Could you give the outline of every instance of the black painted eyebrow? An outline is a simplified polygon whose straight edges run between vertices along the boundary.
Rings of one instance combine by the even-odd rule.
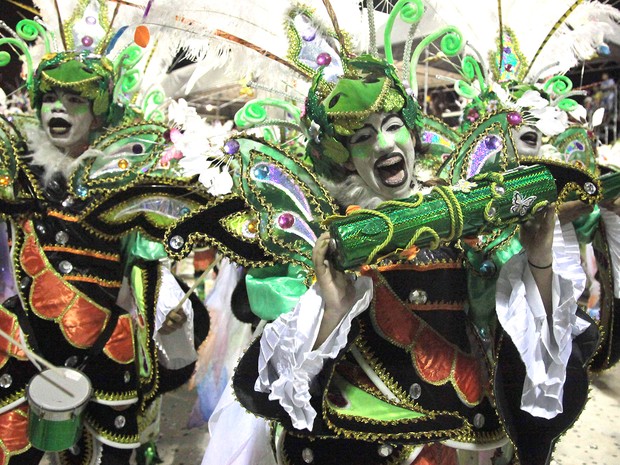
[[[376,128],[372,125],[368,123],[366,123],[366,124],[354,132],[357,132],[363,129],[369,128],[376,132],[377,132]]]
[[[374,126],[368,123],[356,130],[354,134],[350,136],[349,140],[353,139],[359,131],[369,128],[377,134],[378,134],[378,132]]]
[[[398,115],[394,114],[390,114],[386,116],[381,123],[381,127],[383,127],[388,120],[392,118],[397,118],[402,121],[402,120]]]

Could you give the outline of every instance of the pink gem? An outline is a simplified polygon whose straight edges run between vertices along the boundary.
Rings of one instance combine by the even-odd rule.
[[[316,59],[316,63],[320,66],[328,66],[331,62],[332,59],[329,53],[323,52],[318,55]]]
[[[510,125],[515,126],[519,124],[523,121],[522,116],[517,112],[509,112],[507,115],[507,120]]]
[[[474,109],[471,109],[468,113],[466,117],[468,120],[469,121],[473,123],[474,122],[477,120],[478,120],[479,116],[480,116],[478,111]]]
[[[282,213],[278,218],[278,225],[279,225],[281,229],[288,229],[294,225],[295,219],[292,214],[288,213]]]
[[[93,38],[89,36],[85,36],[81,39],[81,43],[86,47],[90,47],[93,43]]]
[[[96,22],[96,18],[92,16],[87,16],[85,19],[86,23],[90,25],[94,25]]]

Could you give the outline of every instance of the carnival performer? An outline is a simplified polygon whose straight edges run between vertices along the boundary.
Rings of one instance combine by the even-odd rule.
[[[343,210],[370,209],[418,194],[422,186],[415,175],[423,116],[415,100],[414,68],[408,85],[398,78],[391,59],[352,53],[346,36],[330,13],[335,32],[313,24],[309,8],[297,7],[289,16],[287,35],[291,42],[288,64],[313,80],[306,100],[303,125],[308,139],[307,150],[319,179],[271,145],[246,136],[233,137],[223,146],[235,175],[235,193],[169,229],[168,244],[174,254],[187,253],[196,237],[210,238],[233,259],[265,266],[277,261],[307,264],[307,245],[313,244],[311,263],[317,280],[292,311],[278,317],[242,357],[234,378],[235,393],[242,406],[260,418],[273,419],[278,463],[457,463],[469,451],[504,449],[496,461],[511,461],[511,444],[522,463],[546,463],[558,434],[570,426],[587,395],[587,374],[582,369],[593,347],[573,351],[573,341],[596,339],[596,329],[585,317],[578,317],[576,300],[583,289],[584,277],[577,250],[565,247],[552,210],[541,211],[537,220],[523,227],[520,253],[511,250],[509,262],[482,264],[492,280],[471,282],[469,277],[482,269],[474,268],[457,243],[431,249],[411,249],[354,273],[340,273],[331,266],[327,253],[330,237],[315,234],[324,220],[335,212],[324,185]],[[524,117],[518,111],[491,115],[458,144],[473,165],[500,151],[496,168],[506,170],[519,165],[506,126],[520,126]],[[256,438],[231,416],[215,414],[236,428],[211,440],[210,450],[229,450],[249,437],[241,450],[248,463],[264,463],[265,455],[246,453]],[[482,303],[493,311],[484,327],[472,324]],[[526,210],[532,200],[514,196],[514,211]],[[446,27],[451,40],[458,34],[454,27]],[[264,420],[253,425],[256,431],[266,429]],[[566,400],[581,397],[574,406]],[[226,395],[227,406],[233,404],[231,395]],[[411,56],[420,57],[421,46]]]
[[[459,449],[492,449],[506,444],[503,425],[513,414],[502,410],[505,391],[515,390],[527,400],[520,407],[541,424],[561,416],[565,403],[561,396],[569,356],[580,357],[580,352],[571,352],[573,336],[586,331],[590,323],[576,315],[576,299],[582,291],[584,278],[577,251],[565,248],[551,208],[522,228],[521,241],[524,251],[503,265],[494,298],[500,326],[518,328],[522,337],[514,343],[529,368],[524,383],[499,386],[485,353],[490,343],[481,339],[468,317],[471,299],[461,253],[453,247],[421,250],[410,259],[363,269],[359,277],[337,271],[329,263],[329,235],[320,236],[312,253],[317,281],[301,298],[295,310],[267,326],[259,342],[253,345],[241,361],[234,380],[238,398],[249,411],[280,421],[285,428],[276,443],[279,463],[439,463],[458,463]],[[327,97],[320,98],[315,82],[307,101],[307,123],[317,134],[308,146],[316,171],[342,207],[371,208],[387,200],[409,198],[421,188],[415,174],[416,158],[420,156],[419,131],[419,109],[386,62],[365,56],[349,61],[351,73],[340,79]],[[550,458],[537,456],[539,444],[530,436],[530,450],[515,451],[526,463],[546,463]],[[517,351],[510,356],[515,364],[520,364]],[[510,434],[524,434],[524,430],[508,429]]]
[[[2,210],[11,220],[13,265],[19,293],[2,304],[2,328],[16,339],[25,341],[30,349],[53,365],[79,369],[90,381],[95,395],[86,408],[84,433],[77,444],[60,454],[62,463],[84,463],[127,464],[134,449],[140,446],[140,435],[149,424],[147,411],[160,392],[179,386],[189,378],[195,358],[192,302],[188,300],[183,307],[171,312],[185,294],[168,269],[160,264],[162,249],[139,234],[128,234],[125,239],[106,237],[80,221],[80,213],[102,201],[103,195],[81,198],[69,187],[70,177],[85,160],[104,155],[90,148],[94,139],[114,128],[113,106],[110,99],[114,81],[112,64],[105,58],[82,53],[65,52],[46,57],[36,72],[32,101],[38,120],[15,126],[6,119],[2,120],[3,134],[18,141],[14,153],[5,150],[4,167],[17,167],[6,186]],[[38,463],[44,452],[31,447],[28,437],[28,407],[25,397],[25,386],[38,370],[21,348],[3,340],[2,381],[2,443],[5,463]]]
[[[58,452],[59,463],[94,464],[128,464],[135,449],[137,464],[153,464],[158,458],[151,442],[158,437],[159,395],[185,383],[191,376],[196,358],[195,348],[204,339],[209,328],[208,315],[202,303],[174,278],[161,259],[165,257],[162,239],[170,223],[211,200],[205,152],[204,121],[184,102],[170,103],[147,77],[162,77],[145,71],[173,60],[176,43],[161,36],[150,42],[150,32],[142,23],[146,12],[136,4],[118,6],[110,13],[104,0],[58,3],[55,8],[42,8],[50,24],[59,26],[55,35],[39,22],[24,20],[1,43],[23,53],[25,81],[36,116],[1,119],[2,144],[0,148],[3,183],[0,206],[3,218],[10,223],[13,272],[18,293],[2,306],[2,328],[9,336],[2,340],[0,415],[3,463],[38,463],[44,452]],[[61,403],[64,416],[48,419],[48,409],[56,410]],[[36,372],[47,367],[59,380]],[[26,43],[41,38],[40,47],[29,48]],[[169,104],[167,120],[161,104]],[[78,385],[71,390],[70,375]],[[64,426],[73,431],[53,432]],[[34,49],[46,50],[37,58]],[[149,87],[141,94],[141,84]]]

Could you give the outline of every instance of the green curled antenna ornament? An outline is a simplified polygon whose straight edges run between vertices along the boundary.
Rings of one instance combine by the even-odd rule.
[[[549,79],[545,84],[543,88],[545,92],[554,94],[561,98],[556,100],[555,105],[561,110],[569,112],[575,110],[579,103],[568,97],[577,93],[575,92],[571,92],[573,85],[572,81],[567,77],[562,75],[560,76],[555,76]]]
[[[554,76],[548,80],[545,84],[543,88],[546,92],[555,94],[559,96],[563,95],[571,91],[573,87],[573,83],[568,77],[564,76]]]
[[[166,97],[164,92],[158,88],[148,92],[145,97],[142,104],[142,109],[145,119],[150,121],[161,122],[165,121],[166,118],[164,113],[161,109],[161,105],[164,104]]]
[[[480,63],[469,54],[462,59],[461,74],[471,83],[475,79],[477,80],[480,86],[480,93],[484,93],[487,87],[485,82],[485,78],[480,67]]]
[[[28,89],[32,89],[33,81],[34,67],[32,57],[26,43],[34,41],[39,37],[43,37],[46,54],[51,52],[51,42],[50,35],[41,24],[35,21],[27,19],[23,19],[16,24],[15,37],[10,37],[0,38],[0,47],[5,44],[13,47],[19,49],[23,54],[27,69],[26,85]],[[0,67],[5,66],[11,62],[11,55],[5,51],[0,51]]]
[[[259,127],[274,126],[285,127],[302,133],[301,120],[301,112],[299,108],[289,102],[275,98],[264,98],[262,99],[255,99],[248,102],[235,114],[234,121],[237,127],[241,129],[249,129]],[[273,118],[269,118],[269,114],[267,110],[268,106],[279,108],[285,111],[293,120],[288,120]],[[267,141],[276,141],[277,138],[275,132],[269,128],[264,128],[264,136]]]
[[[411,58],[411,65],[409,79],[412,88],[417,92],[417,78],[416,74],[417,70],[417,65],[422,52],[426,48],[434,41],[443,35],[440,45],[441,50],[446,56],[451,57],[457,55],[462,49],[465,43],[461,32],[455,26],[448,26],[433,33],[424,38],[416,48]]]
[[[424,13],[424,6],[421,0],[399,0],[392,10],[387,21],[384,33],[384,38],[385,58],[388,63],[393,64],[394,62],[393,58],[391,36],[394,23],[396,16],[400,14],[401,19],[405,22],[411,24],[419,23]]]
[[[128,99],[127,94],[131,94],[138,89],[141,79],[141,75],[140,71],[135,69],[131,69],[122,75],[119,79],[115,87],[114,91],[114,95],[120,99]]]
[[[461,62],[461,73],[466,80],[457,80],[454,85],[454,89],[457,93],[459,95],[467,99],[481,103],[480,95],[486,92],[487,88],[484,76],[479,63],[475,58],[470,55],[466,55]],[[479,91],[471,84],[474,80],[478,81],[480,87]]]
[[[34,70],[33,65],[32,58],[27,47],[24,42],[13,38],[2,38],[0,41],[0,46],[7,44],[14,47],[18,48],[23,54],[25,58],[25,62],[27,67],[27,71],[26,84],[28,89],[32,89],[33,80],[33,76]],[[4,51],[0,51],[0,67],[5,66],[11,62],[11,56],[8,52]]]
[[[557,102],[557,107],[561,110],[568,112],[570,112],[576,109],[579,104],[578,103],[578,102],[570,98],[563,98]]]
[[[124,49],[114,62],[114,71],[120,76],[114,90],[114,99],[117,101],[124,101],[129,102],[131,99],[129,95],[138,91],[142,78],[142,72],[135,67],[144,56],[144,49],[137,45],[130,45]]]
[[[130,45],[124,49],[114,62],[114,68],[117,73],[119,69],[128,70],[132,68],[142,59],[144,52],[143,48],[142,48],[137,45]]]
[[[275,98],[266,98],[262,99],[256,99],[246,103],[243,108],[238,111],[235,116],[235,123],[239,128],[244,129],[264,124],[273,124],[273,120],[268,120],[267,106],[273,106],[285,110],[293,119],[296,123],[300,123],[301,113],[299,108],[292,104],[283,100]]]
[[[51,38],[49,32],[40,24],[36,21],[28,19],[23,19],[17,23],[15,32],[23,39],[28,42],[34,42],[39,36],[43,39],[46,54],[52,52],[51,43]]]

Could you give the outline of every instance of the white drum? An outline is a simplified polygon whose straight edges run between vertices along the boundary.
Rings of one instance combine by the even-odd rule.
[[[89,379],[82,373],[73,369],[59,366],[56,370],[46,370],[34,376],[30,381],[25,392],[29,403],[29,420],[28,431],[31,444],[39,450],[54,452],[70,448],[76,443],[81,433],[83,414],[85,408],[92,395],[92,388]]]

